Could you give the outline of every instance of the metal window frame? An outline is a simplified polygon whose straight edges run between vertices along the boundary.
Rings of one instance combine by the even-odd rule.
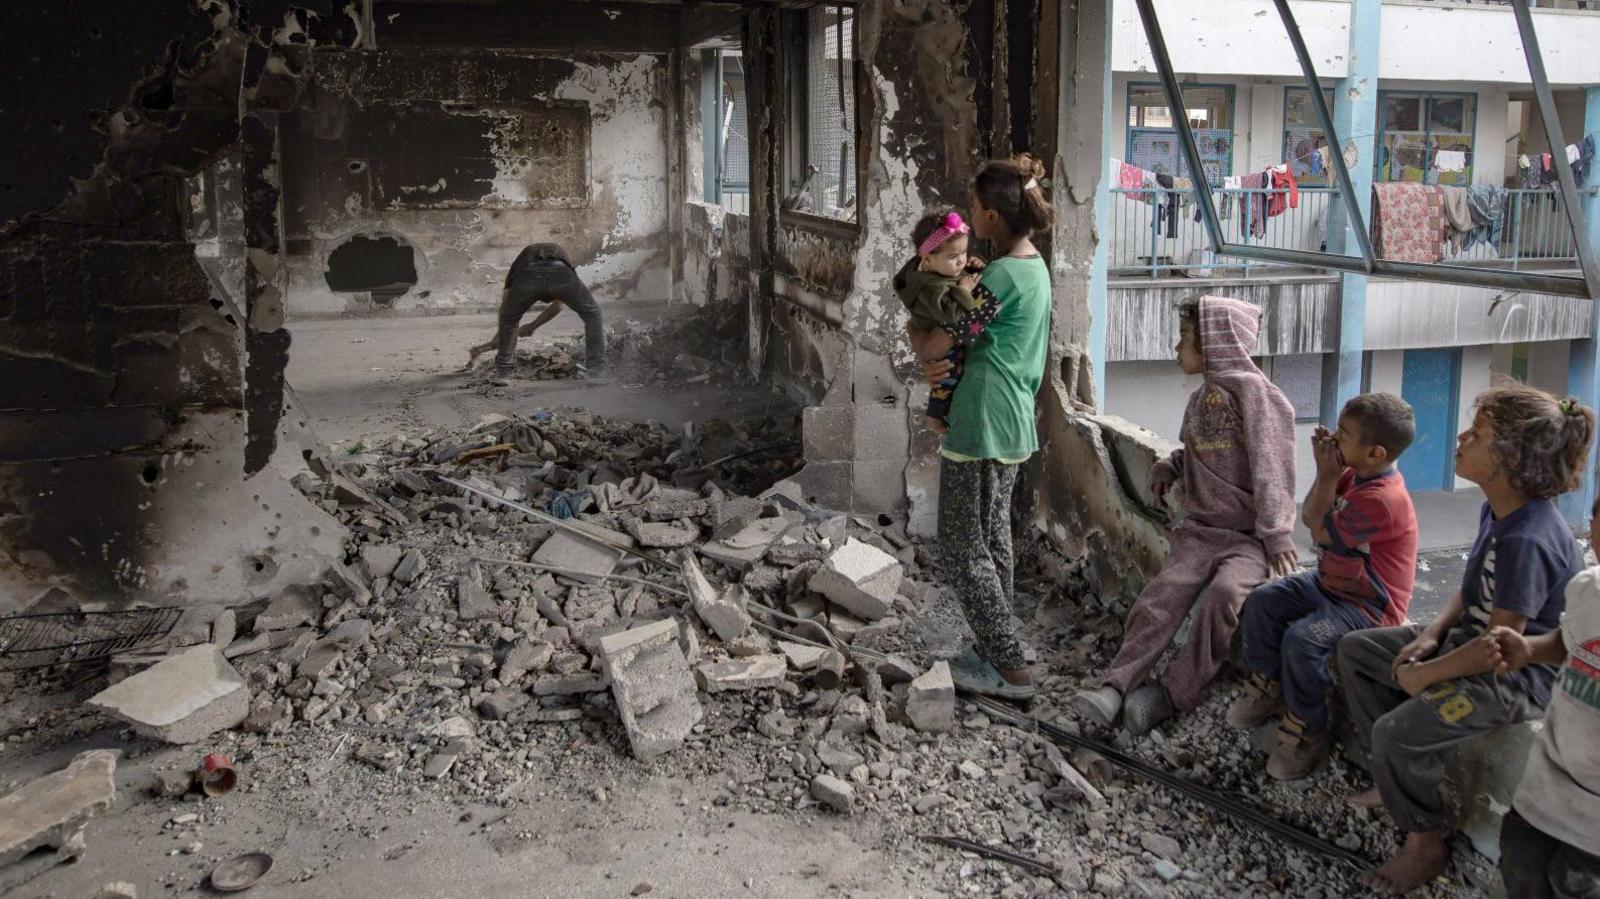
[[[1271,248],[1226,242],[1194,137],[1186,117],[1174,121],[1193,178],[1194,192],[1214,253],[1234,257],[1429,282],[1504,289],[1600,300],[1600,268],[1596,264],[1594,248],[1587,243],[1584,214],[1570,165],[1561,152],[1551,154],[1557,170],[1559,193],[1573,232],[1581,276],[1530,273],[1448,264],[1411,263],[1375,258],[1366,219],[1360,211],[1342,152],[1330,153],[1340,195],[1360,252],[1359,258],[1321,252]],[[1513,0],[1512,7],[1549,146],[1566,147],[1527,0]],[[1172,109],[1183,108],[1183,97],[1152,0],[1135,0],[1160,79]],[[1314,65],[1287,0],[1273,0],[1297,56],[1306,88],[1321,88]],[[1333,147],[1344,146],[1321,90],[1309,90],[1319,120]]]
[[[1291,127],[1288,122],[1288,115],[1291,92],[1297,90],[1309,93],[1309,87],[1302,85],[1285,85],[1282,98],[1282,109],[1281,118],[1283,123],[1282,130],[1283,137],[1282,146],[1282,153],[1285,163],[1291,160],[1290,131]],[[1331,187],[1331,184],[1311,182],[1310,187]],[[1323,88],[1324,92],[1330,96],[1334,93],[1334,88]],[[1302,176],[1297,174],[1297,181],[1302,181]],[[1323,134],[1324,140],[1328,135]],[[1325,176],[1331,173],[1324,172]],[[1330,141],[1329,146],[1333,146]]]
[[[1233,174],[1236,162],[1237,131],[1235,125],[1238,109],[1238,84],[1226,82],[1198,82],[1181,85],[1184,88],[1222,88],[1226,90],[1226,104],[1229,124],[1226,129],[1218,128],[1201,129],[1209,131],[1227,131],[1229,138],[1229,146],[1224,175],[1229,177]],[[1126,135],[1123,159],[1133,160],[1134,130],[1175,132],[1175,128],[1163,128],[1159,126],[1135,125],[1130,120],[1125,127]],[[1124,106],[1131,113],[1135,107],[1131,98],[1132,90],[1141,87],[1161,87],[1160,81],[1129,81],[1124,86]],[[1183,108],[1187,122],[1187,104]],[[1178,172],[1169,173],[1178,177]]]
[[[1466,170],[1469,185],[1478,162],[1477,139],[1477,127],[1480,122],[1480,94],[1474,91],[1436,91],[1421,89],[1396,88],[1380,90],[1378,96],[1378,122],[1374,127],[1375,138],[1379,145],[1374,150],[1374,183],[1380,182],[1378,176],[1381,145],[1386,134],[1406,132],[1391,132],[1387,129],[1385,103],[1392,98],[1416,97],[1422,101],[1422,132],[1429,141],[1437,134],[1448,136],[1465,136],[1470,140],[1473,163]],[[1431,105],[1434,98],[1453,99],[1470,99],[1472,103],[1472,129],[1465,132],[1435,132],[1432,127]],[[1391,178],[1381,179],[1386,183],[1406,183],[1397,181],[1392,176],[1392,163],[1391,159]]]

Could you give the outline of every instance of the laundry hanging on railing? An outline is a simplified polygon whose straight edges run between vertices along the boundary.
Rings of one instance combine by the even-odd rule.
[[[1536,189],[1554,184],[1558,179],[1553,157],[1549,152],[1530,156],[1525,154],[1518,157],[1518,165],[1522,186],[1526,189]],[[1584,187],[1596,153],[1596,137],[1591,134],[1579,141],[1564,148],[1564,155],[1572,167],[1575,186]]]
[[[1447,226],[1444,241],[1452,252],[1458,252],[1462,249],[1466,235],[1474,231],[1476,227],[1470,208],[1468,189],[1460,186],[1447,185],[1441,187],[1442,205]]]
[[[1461,251],[1469,250],[1480,243],[1484,243],[1498,251],[1503,231],[1508,197],[1507,189],[1497,186],[1475,186],[1466,188],[1469,211],[1475,227],[1463,237]]]
[[[1411,182],[1381,182],[1373,185],[1372,244],[1377,255],[1389,261],[1436,263],[1442,261],[1445,224],[1444,196],[1442,187]]]

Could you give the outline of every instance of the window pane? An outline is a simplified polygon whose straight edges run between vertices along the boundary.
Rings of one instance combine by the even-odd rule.
[[[1389,131],[1421,131],[1423,128],[1421,112],[1421,97],[1387,97],[1385,103],[1384,130]]]
[[[1167,105],[1164,90],[1157,84],[1134,84],[1129,86],[1129,125],[1127,161],[1143,169],[1159,174],[1188,177],[1189,168],[1175,133],[1175,124]],[[1184,85],[1183,90],[1187,118],[1194,133],[1208,176],[1215,179],[1232,173],[1232,92],[1228,86]]]
[[[855,170],[855,109],[853,51],[853,10],[839,7],[817,6],[807,12],[807,70],[808,134],[806,157],[809,165],[818,169],[808,190],[811,206],[804,211],[835,218],[854,219],[856,177]]]
[[[1326,136],[1317,121],[1311,94],[1305,87],[1287,87],[1285,97],[1285,121],[1284,156],[1298,182],[1314,185],[1329,184],[1329,175],[1320,150],[1328,145]],[[1324,96],[1331,108],[1332,91],[1324,91]]]
[[[1471,110],[1471,98],[1460,97],[1442,98],[1435,97],[1429,100],[1429,127],[1431,131],[1458,134],[1470,133],[1472,129]]]

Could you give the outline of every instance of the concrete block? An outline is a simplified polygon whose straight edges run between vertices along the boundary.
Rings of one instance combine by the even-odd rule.
[[[812,646],[784,641],[778,641],[778,648],[788,660],[789,664],[797,671],[808,671],[816,667],[829,652],[826,648]]]
[[[210,644],[201,644],[174,655],[147,670],[128,678],[90,698],[87,705],[127,721],[142,735],[172,743],[192,743],[239,724],[249,712],[250,692],[244,680],[224,657],[220,649]]]
[[[501,689],[479,701],[475,709],[480,716],[489,720],[502,720],[529,701],[530,697],[523,691],[512,689]]]
[[[829,774],[820,774],[814,778],[810,786],[810,792],[813,797],[823,804],[842,814],[848,815],[852,813],[854,788],[846,781]]]
[[[426,557],[417,549],[409,549],[395,567],[392,577],[398,583],[411,585],[427,568]]]
[[[358,606],[366,606],[372,599],[371,591],[368,585],[355,570],[336,560],[329,563],[323,574],[322,583],[325,588],[341,598],[352,601]]]
[[[815,406],[805,408],[802,412],[802,440],[804,457],[809,461],[838,461],[851,460],[855,447],[855,406]]]
[[[291,587],[278,596],[269,601],[265,609],[257,615],[253,625],[254,634],[289,629],[314,622],[322,614],[322,605],[319,599],[301,587]]]
[[[763,505],[758,499],[750,497],[736,496],[726,498],[716,504],[713,513],[712,540],[724,540],[734,536],[760,518]]]
[[[369,543],[362,546],[360,552],[360,563],[368,580],[374,580],[380,577],[387,577],[392,575],[405,553],[404,548],[395,544],[375,544]]]
[[[858,512],[898,512],[906,507],[905,471],[907,462],[902,459],[882,461],[858,461],[853,463],[851,510]]]
[[[903,575],[903,565],[892,556],[875,547],[852,538],[832,553],[808,583],[808,588],[823,595],[855,616],[868,621],[884,617],[891,609]]]
[[[464,621],[470,621],[486,618],[497,617],[499,613],[499,605],[484,586],[481,568],[476,564],[472,564],[457,580],[456,592],[459,618]]]
[[[700,551],[703,556],[742,572],[749,569],[763,558],[771,545],[794,525],[788,520],[780,517],[757,519],[731,537],[704,545]]]
[[[0,869],[10,865],[40,849],[56,848],[55,861],[67,861],[77,856],[83,849],[82,830],[88,820],[111,806],[116,796],[114,775],[119,752],[115,750],[95,750],[78,754],[65,768],[33,780],[0,798]]]
[[[556,574],[587,583],[598,583],[614,571],[624,553],[619,549],[579,537],[564,530],[558,530],[539,547],[532,557],[533,562],[561,569]]]
[[[876,402],[853,407],[856,414],[854,430],[854,454],[848,458],[858,462],[903,461],[909,457],[910,437],[907,412],[902,405]]]
[[[1446,762],[1446,777],[1452,794],[1461,799],[1458,826],[1477,852],[1491,862],[1499,861],[1499,834],[1503,815],[1510,805],[1522,775],[1528,753],[1533,749],[1546,722],[1537,720],[1502,727],[1480,738],[1463,744],[1450,754]]]
[[[1150,486],[1152,472],[1156,463],[1168,457],[1179,445],[1151,431],[1117,416],[1100,415],[1093,418],[1100,427],[1105,447],[1118,480],[1125,494],[1147,509],[1154,510],[1161,508]]]
[[[692,553],[685,551],[680,557],[682,579],[696,614],[720,639],[731,642],[743,634],[751,625],[752,619],[739,600],[740,594],[728,593],[718,594],[706,579]]]
[[[781,686],[787,682],[787,659],[782,653],[716,662],[703,663],[695,669],[695,675],[701,689],[709,693],[765,689]]]
[[[502,684],[511,684],[530,672],[542,670],[553,659],[554,647],[548,642],[521,639],[509,649],[501,663],[497,676]]]
[[[703,710],[696,694],[696,685],[679,645],[679,630],[676,620],[667,619],[602,638],[599,651],[633,753],[640,761],[647,761],[678,747],[702,718]]]
[[[850,510],[853,500],[853,482],[855,471],[854,463],[850,461],[808,461],[804,468],[791,477],[804,488],[808,502],[813,506],[824,509]]]
[[[910,682],[906,703],[906,712],[916,730],[924,732],[943,732],[951,729],[954,723],[956,694],[948,663],[940,660],[925,673]]]

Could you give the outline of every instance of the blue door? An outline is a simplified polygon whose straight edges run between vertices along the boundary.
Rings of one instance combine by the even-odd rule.
[[[1413,407],[1416,424],[1416,438],[1399,460],[1398,466],[1411,491],[1441,490],[1451,488],[1454,482],[1453,457],[1457,426],[1461,355],[1460,348],[1425,350],[1408,350],[1404,352],[1401,397]]]

